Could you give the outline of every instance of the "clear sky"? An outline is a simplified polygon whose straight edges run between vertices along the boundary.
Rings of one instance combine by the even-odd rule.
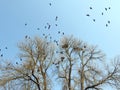
[[[4,57],[8,59],[16,59],[19,52],[17,48],[17,43],[22,40],[24,39],[25,35],[33,36],[38,35],[42,36],[42,33],[51,33],[53,37],[57,37],[57,33],[60,29],[61,33],[64,30],[65,34],[69,35],[73,34],[74,36],[79,38],[90,44],[94,45],[98,45],[98,46],[107,56],[109,61],[109,58],[113,58],[117,55],[120,55],[120,29],[120,22],[119,18],[120,14],[119,8],[120,10],[120,0],[0,0],[0,47],[2,50],[0,53],[3,53]],[[43,27],[47,24],[45,23],[50,23],[52,27],[48,30],[47,30]],[[107,24],[109,20],[110,21],[110,25],[109,23],[107,28],[106,26],[106,22]],[[55,18],[57,16],[58,16],[58,20],[56,23]],[[59,24],[56,28],[55,24]],[[7,45],[8,49],[4,49]],[[86,14],[88,14],[91,16],[86,16]],[[88,8],[92,6],[92,9]],[[25,23],[27,23],[27,26],[25,26]],[[38,31],[37,28],[41,28]],[[110,6],[112,8],[108,9]],[[51,6],[48,4],[51,3]],[[95,19],[95,22],[92,20]],[[107,8],[106,12],[105,8]],[[102,16],[102,12],[104,13]]]

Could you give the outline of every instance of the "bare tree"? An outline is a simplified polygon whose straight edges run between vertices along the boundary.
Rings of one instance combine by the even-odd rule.
[[[60,59],[58,61],[56,65],[58,65],[58,69],[57,67],[58,73],[58,78],[62,80],[63,80],[64,83],[62,83],[63,85],[63,90],[90,90],[88,89],[95,90],[100,90],[102,89],[102,85],[111,85],[118,89],[119,89],[120,83],[120,76],[119,78],[120,73],[119,64],[120,66],[119,58],[117,58],[117,59],[117,63],[115,59],[114,63],[115,61],[114,65],[108,64],[110,65],[105,64],[105,54],[103,54],[101,50],[97,49],[97,46],[91,46],[87,44],[82,41],[75,38],[72,37],[74,36],[63,37],[61,40],[60,44],[59,55]]]
[[[1,70],[3,74],[4,73],[0,78],[1,79],[0,84],[0,85],[4,85],[10,81],[16,80],[20,80],[15,82],[19,82],[23,82],[22,83],[25,87],[25,84],[31,84],[27,86],[32,86],[31,88],[35,88],[36,86],[38,90],[50,90],[51,88],[50,81],[51,83],[50,77],[49,79],[49,74],[48,70],[52,64],[53,57],[54,53],[54,46],[50,41],[49,43],[46,39],[42,39],[38,37],[33,38],[35,39],[29,39],[31,38],[25,39],[25,41],[18,44],[18,46],[21,52],[20,55],[19,55],[22,61],[21,65],[20,62],[16,62],[16,65],[9,63],[3,66],[2,66]],[[33,90],[35,89],[31,89]]]
[[[0,86],[4,86],[3,90],[11,90],[17,89],[28,90],[51,90],[51,82],[53,78],[49,77],[53,74],[52,70],[56,71],[58,80],[59,78],[61,85],[62,83],[61,89],[64,90],[102,90],[104,85],[108,85],[113,87],[119,90],[120,88],[120,68],[119,70],[120,64],[120,57],[118,57],[114,58],[110,64],[104,62],[106,61],[105,54],[95,46],[89,45],[81,40],[77,39],[72,36],[64,36],[56,46],[59,48],[55,48],[54,44],[51,42],[47,41],[47,38],[42,39],[44,38],[35,37],[34,39],[28,38],[26,38],[24,42],[19,42],[18,46],[21,52],[19,53],[20,61],[14,63],[5,61],[4,62],[0,64]],[[55,55],[55,50],[57,50],[57,52]],[[12,89],[11,85],[15,88]],[[55,83],[57,83],[56,80]]]

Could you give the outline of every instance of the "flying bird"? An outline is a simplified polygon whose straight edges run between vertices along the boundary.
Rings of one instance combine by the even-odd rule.
[[[5,49],[8,49],[6,46]]]
[[[102,14],[103,16],[103,11]]]
[[[89,8],[92,9],[92,7]]]
[[[27,39],[28,37],[26,34],[25,38]]]
[[[107,8],[104,9],[107,11]]]
[[[92,20],[95,22],[95,19]]]
[[[110,24],[110,21],[107,22]]]
[[[56,16],[55,19],[56,22],[58,20],[58,16]]]
[[[1,57],[3,57],[3,54],[1,54]]]
[[[107,8],[110,9],[111,9],[111,7]]]
[[[50,29],[51,25],[48,25],[48,29]]]
[[[25,23],[25,26],[27,26],[27,23]]]
[[[55,26],[58,26],[56,23]]]
[[[53,4],[49,3],[50,6]]]
[[[22,58],[20,58],[20,61],[22,61]]]
[[[18,64],[18,62],[15,63]]]
[[[60,34],[60,31],[58,31],[58,34]]]
[[[108,27],[108,24],[106,24],[106,27]]]
[[[40,30],[40,28],[37,28],[37,30]]]
[[[48,26],[43,27],[46,29],[47,27]]]
[[[91,16],[88,14],[86,14],[86,16]]]

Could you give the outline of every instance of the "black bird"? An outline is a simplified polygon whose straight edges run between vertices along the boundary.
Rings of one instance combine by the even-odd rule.
[[[40,30],[40,28],[37,28],[37,30]]]
[[[15,63],[18,64],[18,62]]]
[[[86,16],[91,16],[88,14],[86,14]]]
[[[107,11],[107,8],[104,9]]]
[[[55,21],[59,20],[58,19],[58,16],[56,16]]]
[[[64,31],[62,34],[64,35]]]
[[[55,26],[58,26],[56,23]]]
[[[58,31],[58,34],[60,34],[60,31]]]
[[[107,22],[110,24],[110,21]]]
[[[20,58],[20,61],[22,61],[22,58]]]
[[[107,8],[110,9],[111,9],[111,7]]]
[[[3,54],[1,54],[1,57],[3,57]]]
[[[52,39],[52,37],[49,38]]]
[[[50,6],[53,4],[49,3]]]
[[[1,52],[1,48],[0,50]]]
[[[103,11],[102,14],[103,16]]]
[[[92,7],[89,8],[92,9]]]
[[[46,29],[47,27],[48,26],[43,27]]]
[[[50,29],[51,25],[48,25],[48,29]]]
[[[95,22],[95,19],[92,20]]]
[[[27,26],[27,23],[25,23],[25,26]]]
[[[27,39],[28,37],[26,34],[25,38]]]
[[[108,27],[108,24],[106,24],[106,27]]]
[[[5,49],[8,49],[6,46]]]
[[[45,34],[42,35],[45,36]]]

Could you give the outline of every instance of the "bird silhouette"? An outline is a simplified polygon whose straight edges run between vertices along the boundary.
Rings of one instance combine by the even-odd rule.
[[[56,23],[55,26],[58,26]]]
[[[97,20],[93,19],[94,22]]]
[[[86,14],[86,16],[91,16],[88,14]]]
[[[25,26],[27,26],[27,23],[25,23]]]
[[[1,48],[0,50],[1,52]]]
[[[55,19],[56,22],[58,20],[58,16],[56,16]]]
[[[60,31],[58,31],[58,34],[60,34]]]
[[[51,25],[48,25],[48,29],[50,29]]]
[[[110,24],[110,21],[107,22]]]
[[[61,34],[64,35],[64,32]]]
[[[5,49],[8,49],[6,46]]]
[[[46,29],[47,27],[48,26],[43,27]]]
[[[106,24],[106,27],[108,27],[108,24]]]
[[[107,8],[104,9],[107,11]]]
[[[89,8],[92,9],[92,7]]]
[[[1,57],[3,57],[3,54],[1,54]]]
[[[18,62],[15,63],[18,64]]]
[[[22,58],[20,58],[20,61],[22,61]]]
[[[37,30],[40,30],[40,28],[37,28]]]
[[[104,14],[102,11],[102,16]]]
[[[111,9],[111,7],[107,8],[110,9]]]
[[[25,38],[27,39],[28,37],[26,34]]]
[[[52,39],[51,35],[50,38],[51,39]]]
[[[49,3],[50,6],[53,4]]]

